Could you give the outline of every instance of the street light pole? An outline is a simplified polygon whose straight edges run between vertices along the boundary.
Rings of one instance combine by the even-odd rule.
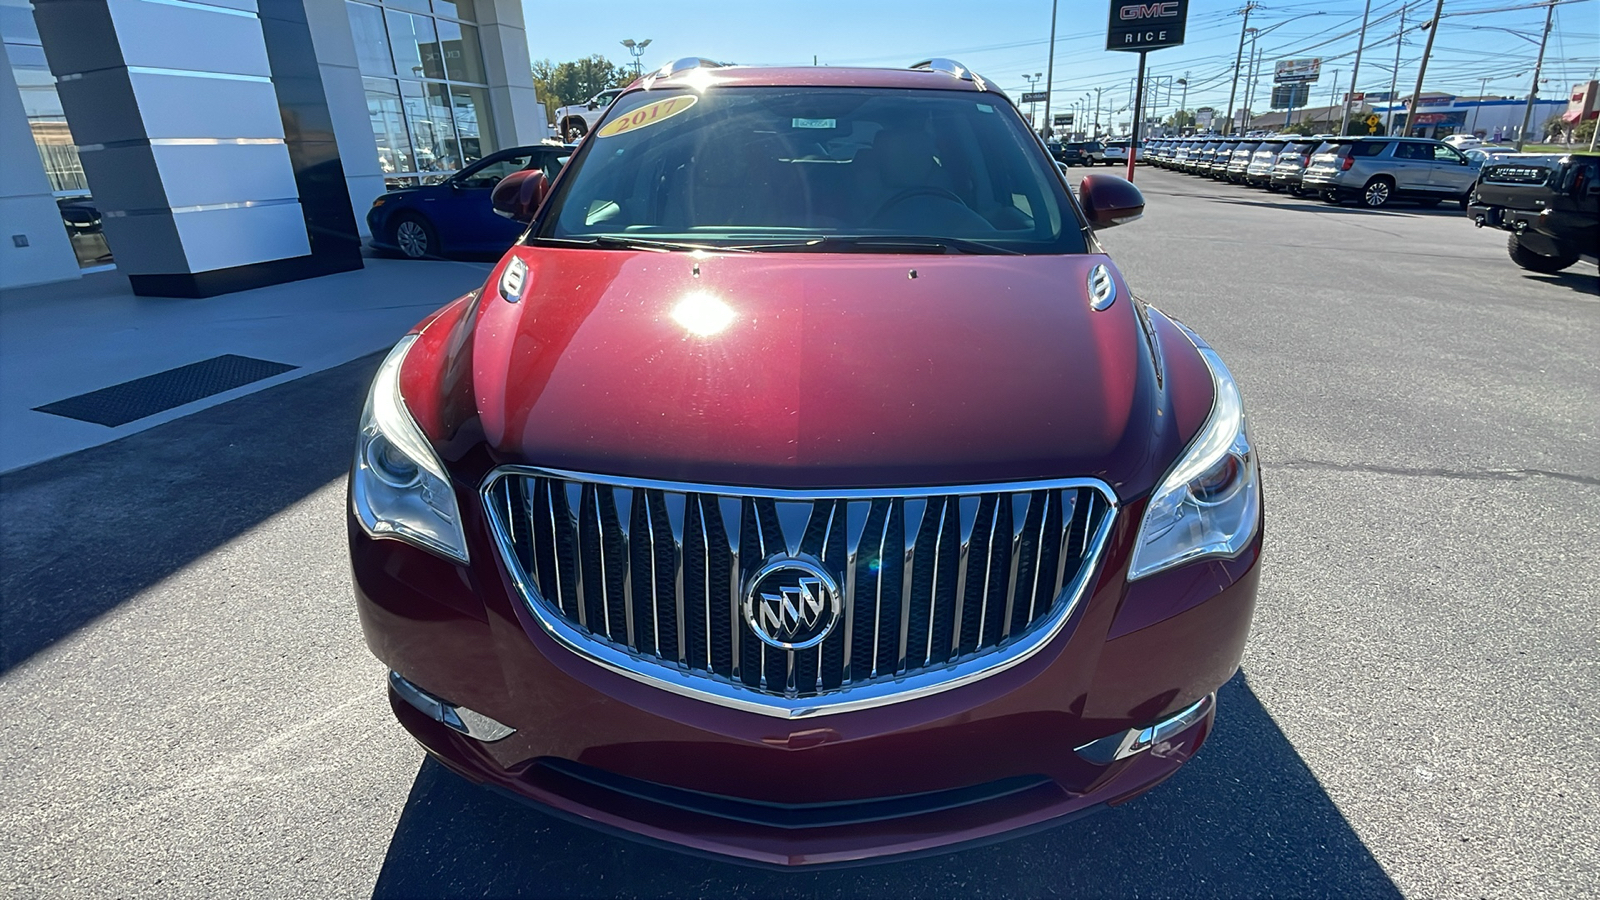
[[[1360,32],[1358,39],[1358,46],[1354,61],[1349,93],[1346,99],[1339,129],[1337,133],[1341,135],[1348,133],[1350,113],[1350,103],[1356,91],[1357,81],[1371,6],[1371,0],[1366,0]]]
[[[1104,88],[1098,87],[1093,90],[1095,90],[1096,100],[1093,127],[1095,132],[1094,136],[1098,138],[1100,130],[1100,123],[1099,118],[1101,106],[1101,93]]]
[[[1547,15],[1540,44],[1540,49],[1534,69],[1525,109],[1522,125],[1516,144],[1516,151],[1521,152],[1524,145],[1538,91],[1539,80],[1549,34],[1551,30],[1555,0],[1550,0],[1547,4]]]
[[[1485,96],[1487,81],[1490,80],[1490,76],[1486,76],[1480,79],[1480,92],[1477,98],[1477,102],[1474,107],[1471,125],[1469,127],[1469,134],[1476,134],[1475,126],[1477,117]]]
[[[1041,73],[1034,73],[1033,75],[1023,74],[1021,77],[1025,79],[1029,85],[1029,93],[1035,93],[1038,81],[1043,77]],[[1030,122],[1037,132],[1039,125],[1037,117],[1037,100],[1030,101]]]
[[[1046,84],[1043,128],[1048,133],[1052,132],[1050,102],[1053,84],[1053,68],[1056,32],[1057,10],[1058,0],[1052,0],[1052,10]]]
[[[1228,121],[1226,135],[1232,134],[1234,111],[1234,105],[1237,95],[1238,82],[1243,58],[1244,46],[1250,12],[1259,6],[1253,0],[1247,2],[1242,12],[1244,17],[1240,37],[1228,106]]]
[[[651,39],[646,39],[640,42],[636,42],[631,39],[621,41],[622,45],[627,48],[633,58],[633,65],[636,77],[642,74],[642,65],[641,58],[646,47],[651,43]]]
[[[1411,102],[1407,110],[1405,126],[1405,132],[1409,133],[1413,125],[1420,103],[1420,96],[1425,74],[1435,37],[1439,30],[1442,13],[1443,0],[1437,0],[1435,12],[1431,22],[1426,26],[1429,32],[1419,69],[1418,75]]]
[[[1179,112],[1184,114],[1186,110],[1186,100],[1188,83],[1188,72],[1185,72],[1185,77],[1178,79],[1178,83],[1183,87],[1180,103]],[[1181,117],[1174,117],[1178,124],[1178,133],[1182,135]]]

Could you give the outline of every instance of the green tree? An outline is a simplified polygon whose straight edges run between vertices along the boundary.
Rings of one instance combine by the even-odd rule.
[[[1196,120],[1194,114],[1185,110],[1179,110],[1165,120],[1164,125],[1174,128],[1184,128],[1193,126]]]
[[[615,64],[600,54],[578,60],[556,63],[547,58],[536,61],[531,65],[532,76],[539,100],[544,103],[548,112],[553,112],[557,107],[584,102],[602,90],[628,85],[634,77],[631,67]]]

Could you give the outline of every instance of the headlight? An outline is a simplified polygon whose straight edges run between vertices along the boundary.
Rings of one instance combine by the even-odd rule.
[[[373,537],[395,537],[465,564],[469,558],[456,499],[447,474],[405,406],[399,390],[399,373],[404,357],[418,337],[411,334],[398,343],[379,368],[363,410],[351,482],[352,509],[366,532]]]
[[[1130,581],[1200,558],[1237,556],[1255,536],[1260,520],[1259,466],[1246,430],[1242,404],[1236,384],[1218,355],[1208,347],[1198,349],[1210,369],[1215,385],[1214,406],[1207,421],[1178,463],[1168,472],[1153,493],[1139,529],[1129,573]]]

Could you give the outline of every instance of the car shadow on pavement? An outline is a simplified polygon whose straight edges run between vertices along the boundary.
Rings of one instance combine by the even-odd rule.
[[[204,410],[124,438],[0,476],[0,670],[0,674],[335,479],[348,469],[365,390],[384,354],[379,353]]]
[[[683,855],[589,830],[472,785],[430,759],[422,763],[374,888],[374,898],[633,896],[666,897],[1042,896],[1399,897],[1399,892],[1254,695],[1243,675],[1237,675],[1220,691],[1217,729],[1197,757],[1170,780],[1142,798],[1059,827],[981,848],[910,861],[818,872],[769,871]]]
[[[1556,273],[1540,274],[1525,271],[1524,277],[1531,281],[1552,285],[1564,286],[1579,293],[1591,295],[1600,295],[1600,278],[1594,270],[1595,264],[1588,260],[1583,260],[1570,268]]]

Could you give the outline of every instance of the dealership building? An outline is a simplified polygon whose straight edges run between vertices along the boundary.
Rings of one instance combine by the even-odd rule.
[[[127,276],[135,293],[156,296],[206,296],[361,267],[366,209],[385,189],[438,179],[499,148],[535,143],[549,136],[544,109],[534,93],[521,0],[0,0],[0,288],[61,281],[112,268]]]

